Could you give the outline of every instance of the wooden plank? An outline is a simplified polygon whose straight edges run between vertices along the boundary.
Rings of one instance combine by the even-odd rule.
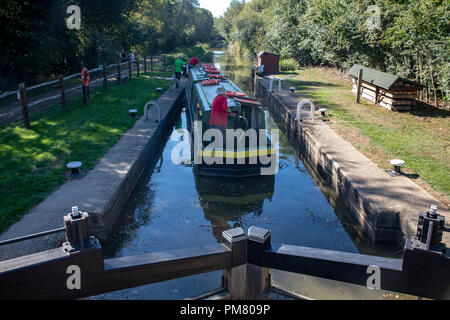
[[[388,110],[401,111],[408,111],[412,110],[413,106],[414,105],[398,105],[394,106],[383,102],[381,102],[378,104],[384,107],[390,109]]]
[[[412,96],[416,96],[418,95],[418,91],[396,91],[388,90],[390,91],[383,90],[385,96],[389,97],[390,98],[408,98]],[[377,88],[377,87],[369,85],[368,84],[363,82],[362,87],[373,92],[375,92]],[[356,91],[357,88],[356,85],[353,85],[353,89]]]
[[[19,83],[20,100],[22,108],[22,114],[24,122],[24,125],[26,129],[31,129],[30,121],[30,117],[28,105],[27,101],[26,92],[25,83]]]
[[[102,68],[103,66],[102,74],[103,72],[103,86],[104,90],[107,90],[107,80],[106,67],[103,63]]]
[[[365,255],[343,252],[281,244],[273,244],[270,248],[266,249],[260,260],[262,266],[270,268],[292,272],[365,286],[370,275],[367,271],[369,266],[377,266],[380,271],[380,289],[388,290],[438,299],[448,295],[449,277],[447,273],[440,282],[434,273],[429,274],[425,269],[413,273],[403,270],[405,260]],[[445,268],[449,263],[449,259],[442,258],[438,261],[433,261],[433,267],[437,265],[441,268]]]
[[[61,74],[60,78],[60,82],[61,100],[61,105],[63,110],[66,111],[66,100],[64,84],[64,78]]]
[[[135,64],[136,62],[137,76],[138,78],[140,75],[140,71],[139,58],[137,58]]]
[[[382,101],[388,104],[395,105],[414,105],[416,100],[411,98],[407,99],[394,99],[386,97],[382,94],[379,94],[377,102],[378,103]],[[376,94],[373,92],[364,88],[362,88],[362,96],[366,99],[371,101],[374,102],[376,101]],[[352,92],[356,92],[356,90],[352,90]]]
[[[231,251],[222,244],[162,252],[151,253],[138,256],[125,257],[103,260],[101,247],[98,245],[82,251],[76,251],[70,254],[61,248],[6,261],[0,263],[0,299],[74,299],[143,285],[228,268],[232,265]],[[66,269],[73,264],[81,268],[81,290],[69,290],[66,284],[69,275]]]
[[[128,80],[131,80],[132,78],[132,73],[131,60],[128,60]]]

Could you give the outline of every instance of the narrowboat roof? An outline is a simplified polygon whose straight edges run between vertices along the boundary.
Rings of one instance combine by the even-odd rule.
[[[213,100],[217,95],[216,91],[219,86],[223,86],[226,91],[231,91],[244,93],[238,86],[228,79],[224,79],[217,85],[203,86],[201,82],[209,79],[203,71],[198,68],[194,68],[190,70],[192,76],[192,80],[195,88],[199,94],[199,98],[201,101],[205,111],[211,110]],[[240,105],[233,99],[227,97],[228,106],[231,107]]]

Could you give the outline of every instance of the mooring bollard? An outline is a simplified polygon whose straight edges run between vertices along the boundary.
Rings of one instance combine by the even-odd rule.
[[[390,161],[390,164],[394,166],[394,169],[396,173],[401,174],[401,167],[405,165],[405,161],[404,161],[400,159],[394,159]]]
[[[232,264],[230,269],[225,269],[223,276],[223,287],[227,289],[230,292],[232,300],[239,300],[246,299],[246,273],[247,268],[246,263],[246,237],[243,229],[241,227],[222,232],[223,240],[223,244],[232,251]]]
[[[82,163],[78,161],[74,161],[67,164],[67,168],[71,169],[71,176],[74,177],[78,177],[80,175],[79,168],[81,167]]]
[[[137,109],[131,109],[129,111],[131,119],[132,118],[136,118]]]

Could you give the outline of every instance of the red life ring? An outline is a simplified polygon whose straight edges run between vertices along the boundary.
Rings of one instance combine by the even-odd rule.
[[[202,64],[202,67],[205,69],[211,69],[213,70],[217,68],[213,65],[209,64]]]
[[[208,73],[215,74],[219,74],[220,72],[221,71],[217,70],[206,69],[205,72]]]
[[[83,86],[85,87],[89,86],[90,80],[89,72],[88,71],[86,68],[82,68],[81,75],[81,81]]]
[[[247,96],[243,93],[239,92],[226,91],[225,94],[227,96],[231,98],[238,97],[243,97]]]
[[[218,79],[219,80],[210,79],[208,80],[202,81],[202,85],[205,86],[217,85],[218,84],[222,81]]]
[[[207,75],[209,78],[218,79],[223,79],[224,77],[223,75],[215,74],[209,74]]]

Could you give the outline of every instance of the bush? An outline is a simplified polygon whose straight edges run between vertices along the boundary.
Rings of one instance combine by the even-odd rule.
[[[300,65],[299,65],[298,61],[292,58],[287,58],[289,59],[281,59],[279,64],[280,68],[280,71],[294,71],[300,69]]]
[[[173,53],[166,56],[166,67],[172,68],[174,61],[179,57],[177,56],[182,55],[185,62],[188,62],[192,57],[196,56],[200,61],[200,62],[209,63],[213,61],[213,55],[210,51],[209,46],[204,44],[200,44],[193,47],[189,47],[177,48],[176,51],[178,53]]]

